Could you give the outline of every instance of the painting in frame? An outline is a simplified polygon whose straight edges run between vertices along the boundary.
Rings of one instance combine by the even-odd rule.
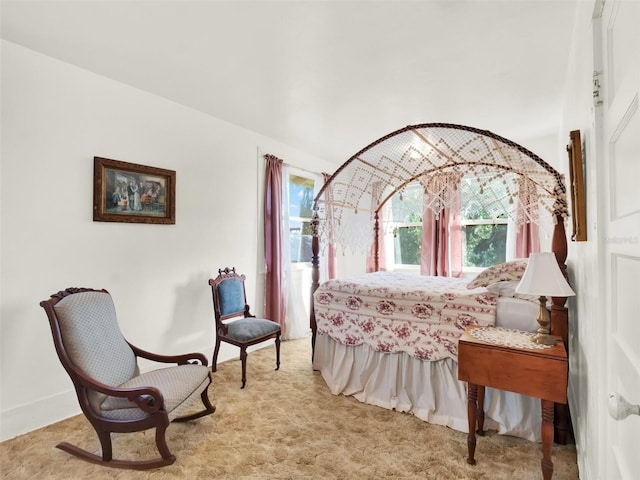
[[[587,241],[585,191],[582,147],[580,130],[574,130],[570,132],[570,142],[567,146],[567,150],[569,158],[570,188],[570,192],[572,207],[572,223],[573,231],[571,237],[572,241]]]
[[[175,171],[94,156],[94,197],[93,220],[104,222],[148,223],[157,224],[175,224],[175,197],[176,175]]]

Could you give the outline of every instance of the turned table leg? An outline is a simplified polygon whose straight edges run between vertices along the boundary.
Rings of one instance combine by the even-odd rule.
[[[467,441],[468,447],[468,456],[467,463],[474,465],[476,463],[474,458],[476,445],[476,415],[478,408],[477,398],[478,392],[478,385],[469,383],[468,386],[468,422],[469,428]]]
[[[485,387],[481,385],[478,385],[477,404],[477,426],[476,433],[480,436],[484,436],[485,432],[484,431],[484,421],[485,417],[484,406],[485,391]]]
[[[541,463],[542,471],[544,480],[551,480],[553,473],[553,464],[551,460],[551,455],[554,433],[554,402],[546,400],[541,400],[542,410],[542,421],[541,432],[543,456]]]

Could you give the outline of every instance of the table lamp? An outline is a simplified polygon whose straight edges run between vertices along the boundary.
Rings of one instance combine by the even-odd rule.
[[[563,297],[574,296],[575,292],[571,289],[559,267],[555,254],[551,252],[530,253],[527,266],[522,278],[515,290],[516,293],[539,296],[540,309],[538,319],[539,328],[531,340],[536,343],[546,345],[555,345],[556,339],[548,333],[550,322],[549,313],[546,307],[547,297]]]

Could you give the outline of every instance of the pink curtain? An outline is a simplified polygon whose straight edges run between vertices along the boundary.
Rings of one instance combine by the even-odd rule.
[[[537,225],[532,223],[526,223],[519,226],[516,235],[516,258],[529,258],[530,253],[539,252],[540,250],[539,229]]]
[[[422,275],[460,277],[462,273],[462,241],[459,208],[455,211],[448,207],[442,210],[438,219],[431,209],[424,210],[423,222],[420,271]]]
[[[336,270],[335,245],[333,227],[333,209],[329,206],[327,209],[327,224],[330,230],[327,235],[328,239],[327,254],[327,271],[328,279],[332,279],[336,278]],[[332,186],[328,185],[324,192],[325,200],[331,205],[332,199]],[[325,186],[330,178],[332,174],[322,173]]]
[[[280,324],[285,335],[286,297],[284,283],[283,248],[282,223],[282,170],[283,160],[268,154],[264,156],[266,161],[264,215],[265,270],[265,285],[264,316]]]
[[[448,245],[449,251],[449,268],[447,274],[450,276],[458,278],[462,276],[462,232],[461,219],[460,196],[460,189],[457,189],[455,198],[453,200],[449,215],[449,241]]]
[[[446,242],[446,218],[448,215],[446,209],[441,212],[439,219],[431,209],[426,209],[423,214],[422,235],[422,239],[420,256],[421,260],[420,271],[421,275],[438,276],[446,276]]]
[[[460,176],[456,174],[442,174],[430,180],[430,186],[425,194],[425,205],[433,204],[432,199],[428,197],[430,192],[439,192],[440,195],[448,197],[448,206],[442,208],[438,217],[429,206],[424,210],[423,217],[422,242],[420,255],[421,261],[420,270],[422,275],[460,277],[462,273],[462,236],[460,210],[460,188],[454,188],[452,192],[447,186],[449,182],[460,182]],[[435,185],[441,184],[440,189]]]
[[[386,260],[384,236],[383,221],[382,208],[377,215],[377,223],[373,225],[375,235],[377,234],[378,271],[382,271],[386,270]],[[384,185],[380,182],[375,182],[372,187],[372,210],[374,211],[378,206],[378,202],[384,190]],[[366,272],[368,273],[376,271],[375,261],[376,247],[376,243],[374,239],[370,248],[366,263]],[[375,230],[377,224],[377,231]]]
[[[516,258],[528,258],[530,253],[539,252],[540,248],[539,229],[538,225],[530,221],[523,222],[522,220],[530,220],[531,217],[538,218],[538,198],[535,185],[530,179],[521,178],[519,183],[518,206],[519,225],[516,235]],[[526,215],[529,211],[529,216]]]

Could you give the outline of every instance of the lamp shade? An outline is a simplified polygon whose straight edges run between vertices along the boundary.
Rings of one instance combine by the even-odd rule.
[[[575,296],[575,293],[567,282],[558,265],[555,254],[551,252],[531,253],[523,276],[515,291],[518,293],[551,297],[562,297]]]

